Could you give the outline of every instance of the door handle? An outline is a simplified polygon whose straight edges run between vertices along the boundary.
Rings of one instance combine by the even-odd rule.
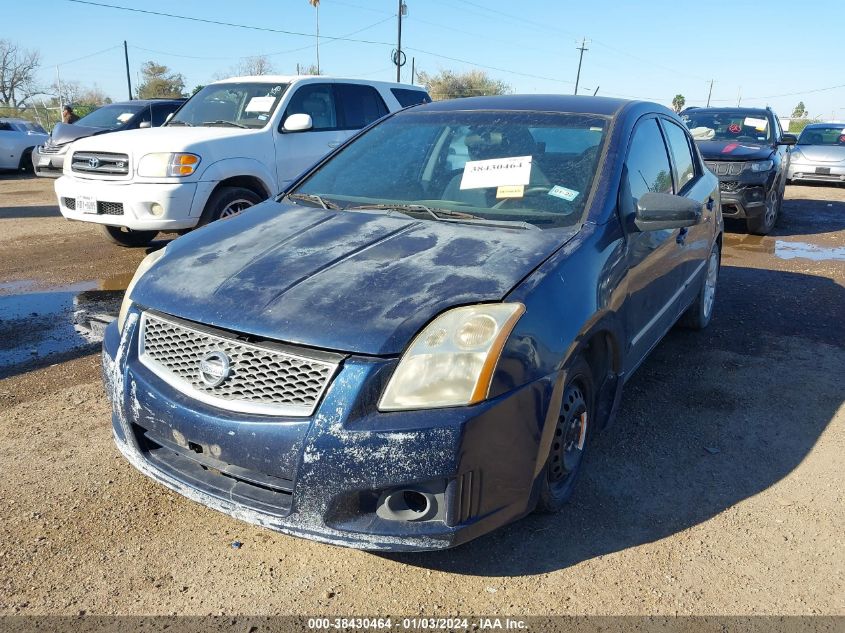
[[[684,244],[688,231],[688,227],[684,227],[680,229],[678,234],[676,238],[676,243],[682,245]]]
[[[712,211],[713,209],[714,203],[714,199],[711,197],[709,197],[707,203],[706,202],[706,207],[708,211]]]

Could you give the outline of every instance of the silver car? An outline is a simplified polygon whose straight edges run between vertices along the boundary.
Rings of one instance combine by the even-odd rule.
[[[807,126],[801,133],[797,144],[791,153],[791,158],[788,174],[788,181],[793,182],[811,181],[820,182],[845,183],[845,123],[815,123]]]

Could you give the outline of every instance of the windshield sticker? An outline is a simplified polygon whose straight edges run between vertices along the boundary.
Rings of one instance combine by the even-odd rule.
[[[270,97],[264,96],[266,97],[252,97],[246,107],[244,112],[256,112],[267,113],[271,111],[275,102],[276,98],[271,96]]]
[[[461,190],[470,189],[529,184],[532,156],[522,156],[520,157],[513,157],[474,161],[469,161],[465,164],[460,186]]]
[[[268,119],[268,115],[266,114],[259,114],[257,118],[259,119],[257,120],[261,120],[263,121]]]
[[[549,190],[548,195],[560,198],[570,202],[574,200],[579,194],[579,192],[568,188],[556,185]]]
[[[742,126],[737,123],[731,123],[728,127],[728,131],[733,134],[739,134],[742,130]]]
[[[281,92],[282,88],[279,84],[271,89],[270,94],[274,95],[274,96]]]
[[[524,185],[509,185],[507,186],[500,186],[497,188],[496,197],[497,199],[510,198],[522,198],[524,195]]]
[[[749,127],[753,127],[756,131],[765,131],[768,125],[768,122],[766,118],[761,119],[750,117],[746,117],[744,121],[744,125]]]
[[[132,112],[125,112],[127,113],[122,113],[118,115],[117,120],[122,123],[124,123],[130,120],[134,115]]]

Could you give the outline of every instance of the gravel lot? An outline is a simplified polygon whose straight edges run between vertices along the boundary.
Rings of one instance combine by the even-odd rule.
[[[136,472],[112,446],[108,406],[100,385],[98,349],[68,323],[85,300],[114,303],[145,252],[111,246],[91,227],[61,219],[48,181],[0,176],[0,475],[0,614],[239,614],[436,615],[503,614],[845,614],[845,386],[845,188],[790,186],[781,222],[772,237],[751,237],[734,228],[727,238],[714,324],[704,333],[673,330],[629,383],[617,424],[596,440],[573,504],[560,516],[533,516],[460,548],[434,554],[376,555],[298,540],[244,524],[175,495]]]

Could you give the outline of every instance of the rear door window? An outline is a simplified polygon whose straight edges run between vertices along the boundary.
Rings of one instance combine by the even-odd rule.
[[[308,84],[298,88],[292,97],[285,113],[284,120],[292,114],[305,113],[311,116],[313,125],[312,130],[329,130],[338,129],[338,120],[333,89],[331,84]]]
[[[663,125],[674,164],[674,177],[677,191],[681,192],[687,183],[695,178],[695,163],[687,134],[676,124],[664,118]]]
[[[181,104],[157,104],[152,106],[152,127],[158,127],[163,125],[168,115],[175,111],[179,106]]]
[[[425,91],[408,89],[392,88],[391,92],[403,108],[418,104],[431,102],[431,98]]]
[[[342,128],[347,129],[360,129],[388,114],[388,109],[377,90],[371,86],[356,84],[336,83],[335,88],[337,97],[340,104],[340,110],[342,114]]]

